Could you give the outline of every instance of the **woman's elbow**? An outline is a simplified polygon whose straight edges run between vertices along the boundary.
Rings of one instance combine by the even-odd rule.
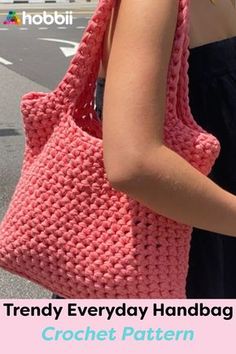
[[[108,180],[113,188],[125,192],[130,192],[140,187],[143,182],[149,180],[154,174],[157,182],[159,175],[161,179],[165,169],[166,159],[165,152],[167,147],[161,143],[156,142],[136,149],[126,149],[126,152],[121,153],[118,148],[115,152],[108,149],[110,153],[105,149],[104,160],[105,169]]]
[[[108,181],[114,189],[121,190],[127,190],[132,183],[139,177],[144,170],[144,162],[140,155],[136,154],[130,154],[128,153],[124,155],[120,153],[120,155],[116,153],[116,158],[111,159],[104,157],[104,161],[105,169]]]

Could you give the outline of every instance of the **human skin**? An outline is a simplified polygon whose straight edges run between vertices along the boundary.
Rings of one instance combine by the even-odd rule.
[[[156,212],[179,222],[202,229],[230,236],[236,236],[236,197],[223,189],[201,173],[175,152],[165,146],[163,138],[167,71],[175,30],[178,6],[178,0],[161,0],[157,2],[150,0],[141,1],[133,0],[120,0],[119,11],[112,40],[112,46],[107,64],[103,111],[103,132],[104,164],[109,181],[114,188],[127,194]]]

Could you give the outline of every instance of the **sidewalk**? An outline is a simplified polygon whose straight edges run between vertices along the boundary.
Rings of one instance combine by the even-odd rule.
[[[63,9],[65,8],[69,10],[74,9],[86,11],[90,11],[92,12],[96,7],[99,1],[100,0],[90,0],[89,2],[85,0],[74,0],[73,2],[69,2],[69,0],[65,0],[64,2],[59,2],[55,1],[54,3],[45,3],[45,0],[32,0],[35,2],[31,3],[30,2],[31,0],[27,3],[20,0],[14,0],[18,2],[16,3],[1,3],[0,6],[0,10],[5,10],[7,11],[11,9],[25,9],[23,10],[31,9],[35,9],[39,8],[42,9],[42,5],[44,10],[51,9]]]

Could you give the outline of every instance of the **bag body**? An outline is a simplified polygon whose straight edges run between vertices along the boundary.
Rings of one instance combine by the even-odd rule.
[[[72,60],[65,76],[54,91],[48,93],[38,92],[31,92],[24,95],[21,101],[21,109],[26,138],[24,158],[21,175],[7,212],[0,226],[0,266],[6,270],[24,277],[66,298],[185,298],[185,289],[192,227],[171,220],[152,211],[127,195],[112,188],[107,178],[103,163],[102,124],[97,117],[94,105],[94,93],[101,55],[103,38],[115,0],[100,0],[100,1],[84,32],[77,52]],[[190,111],[188,100],[188,88],[189,0],[179,0],[179,9],[167,79],[166,109],[164,131],[165,144],[184,158],[193,166],[205,175],[209,173],[220,151],[219,141],[196,123]]]

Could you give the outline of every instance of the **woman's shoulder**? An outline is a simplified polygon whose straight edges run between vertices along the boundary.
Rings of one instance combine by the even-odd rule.
[[[236,9],[231,0],[219,0],[212,2],[212,0],[189,0],[190,6],[190,48],[200,46],[212,42],[236,36]]]

